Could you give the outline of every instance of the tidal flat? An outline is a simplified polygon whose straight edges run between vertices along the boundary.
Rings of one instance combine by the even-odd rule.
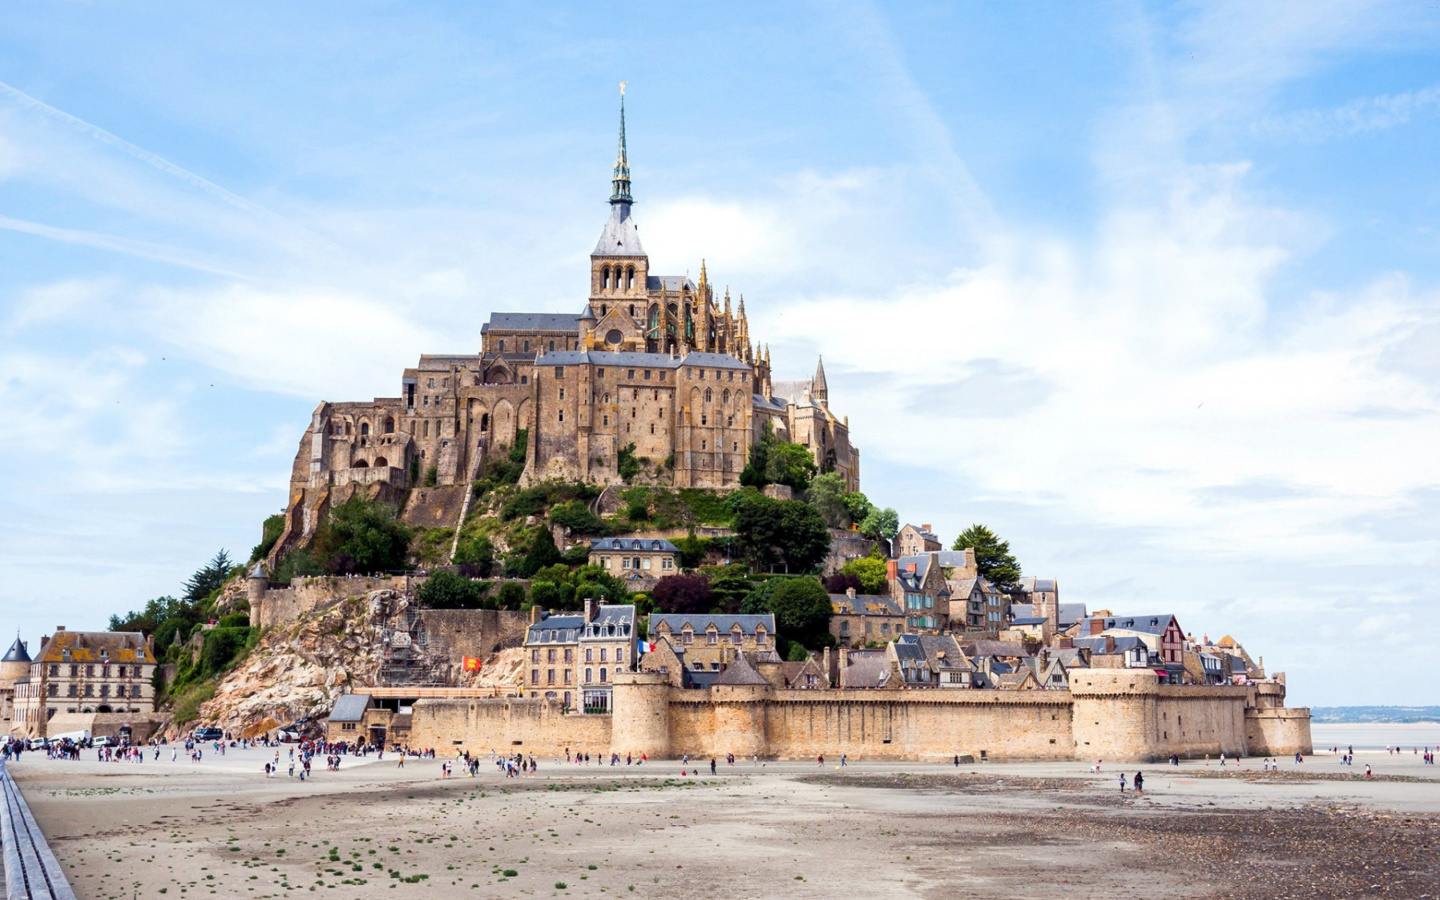
[[[960,894],[1033,898],[1267,898],[1440,897],[1440,770],[1406,754],[1358,753],[1351,767],[1324,753],[1262,772],[1260,761],[1104,766],[1098,775],[1085,763],[938,764],[799,762],[720,764],[716,776],[672,760],[637,766],[577,766],[545,759],[534,777],[506,778],[484,759],[478,776],[441,778],[439,760],[346,759],[338,773],[318,769],[309,781],[262,774],[271,750],[233,750],[198,763],[164,758],[138,764],[48,760],[32,753],[10,768],[81,900],[196,897],[293,898],[324,893],[339,897],[831,897],[838,896],[949,898]],[[1121,770],[1130,778],[1145,772],[1144,796],[1118,790]]]

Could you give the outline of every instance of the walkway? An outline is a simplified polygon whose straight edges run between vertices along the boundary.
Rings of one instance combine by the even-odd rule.
[[[18,787],[4,765],[0,763],[0,856],[3,860],[4,900],[75,900],[75,895],[33,817]]]

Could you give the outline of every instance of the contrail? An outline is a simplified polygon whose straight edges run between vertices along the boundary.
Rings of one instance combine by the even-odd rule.
[[[190,255],[162,245],[110,236],[96,233],[55,227],[0,215],[0,229],[6,229],[59,241],[98,248],[131,255],[245,281],[253,280],[246,276],[197,259]]]
[[[0,81],[0,96],[8,97],[19,105],[58,121],[107,146],[196,188],[230,206],[276,223],[293,232],[299,232],[319,244],[332,250],[339,249],[328,239],[210,181],[154,153],[125,140],[102,128],[49,105],[5,83]]]

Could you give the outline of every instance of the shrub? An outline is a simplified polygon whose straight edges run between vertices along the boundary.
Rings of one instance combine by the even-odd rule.
[[[590,511],[585,503],[575,500],[558,504],[550,509],[550,522],[568,528],[574,533],[584,535],[592,535],[603,534],[606,530],[604,522]]]
[[[281,560],[271,578],[272,583],[287,584],[299,577],[307,577],[325,574],[325,570],[308,551],[302,549],[293,551]]]
[[[438,480],[438,466],[432,465],[425,471],[424,487],[435,487]]]
[[[252,549],[250,563],[254,563],[266,557],[274,546],[283,531],[285,523],[285,514],[278,514],[267,517],[264,521],[262,527],[262,541]]]
[[[478,577],[484,577],[489,575],[494,561],[494,547],[489,538],[483,535],[479,535],[472,538],[461,538],[452,562],[463,567],[472,567]]]
[[[627,483],[631,482],[641,472],[643,465],[648,465],[649,460],[642,457],[638,459],[635,454],[636,445],[632,443],[618,450],[617,471],[621,478]]]
[[[221,628],[248,628],[250,623],[248,614],[244,613],[233,613],[225,616],[220,619],[218,625]]]
[[[354,571],[367,573],[404,568],[412,531],[397,520],[393,508],[384,503],[366,499],[357,494],[332,509],[317,533],[314,544],[316,552],[330,563],[332,568],[343,567],[346,561],[353,561]]]
[[[663,613],[696,614],[709,612],[713,605],[713,597],[709,580],[702,574],[679,574],[662,577],[651,592],[656,608]]]
[[[422,607],[434,609],[479,609],[489,585],[474,581],[456,572],[447,569],[443,569],[431,575],[415,594]]]
[[[498,594],[498,601],[500,608],[508,610],[517,610],[523,607],[526,597],[525,587],[515,582],[507,582],[501,585]]]
[[[175,724],[182,725],[195,721],[198,717],[198,709],[200,705],[213,698],[217,686],[215,682],[204,682],[183,690],[175,699],[172,710]]]
[[[248,627],[216,627],[205,632],[199,659],[199,672],[201,678],[209,678],[225,670],[249,649],[252,630]]]

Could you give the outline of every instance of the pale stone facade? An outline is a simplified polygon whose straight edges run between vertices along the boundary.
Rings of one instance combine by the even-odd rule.
[[[294,462],[285,529],[270,556],[271,565],[314,531],[328,508],[359,491],[388,500],[419,484],[466,485],[480,474],[487,459],[502,458],[525,433],[524,480],[563,479],[618,484],[622,454],[640,461],[640,480],[682,487],[730,488],[737,486],[752,445],[770,428],[777,437],[808,446],[819,469],[840,473],[851,490],[859,490],[859,451],[850,444],[848,420],[831,412],[823,364],[809,380],[772,383],[770,354],[752,338],[743,298],[734,306],[727,291],[719,296],[702,260],[697,277],[652,274],[633,216],[622,109],[621,146],[614,173],[610,217],[591,256],[589,295],[580,313],[494,313],[482,329],[479,353],[422,356],[417,366],[403,371],[398,396],[365,402],[321,403],[315,410]]]
[[[42,643],[41,651],[31,661],[28,677],[16,679],[12,728],[32,737],[47,737],[51,720],[58,715],[91,716],[98,714],[150,713],[154,710],[153,678],[156,662],[150,642],[140,632],[72,632],[60,627]]]
[[[614,683],[614,713],[606,715],[565,715],[559,702],[543,700],[419,700],[414,707],[412,745],[485,751],[504,746],[532,754],[559,755],[567,748],[667,758],[685,754],[805,758],[846,753],[853,759],[948,760],[957,754],[992,759],[1156,761],[1171,755],[1286,755],[1311,752],[1308,711],[1283,708],[1284,686],[1161,686],[1153,672],[1121,670],[1073,671],[1069,690],[923,690],[919,691],[783,690],[766,683],[718,684],[706,691],[678,689],[660,672],[623,672]]]

